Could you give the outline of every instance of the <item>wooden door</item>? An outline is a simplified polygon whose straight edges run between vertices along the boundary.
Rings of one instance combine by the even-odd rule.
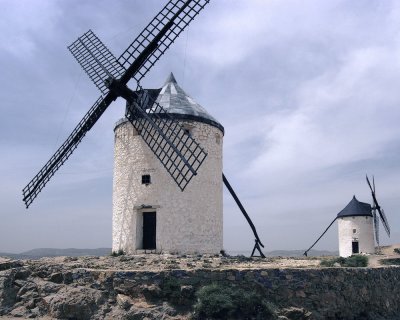
[[[352,253],[355,254],[359,253],[359,242],[357,241],[353,241],[352,244]]]
[[[144,212],[143,215],[143,249],[153,250],[156,249],[156,212]]]

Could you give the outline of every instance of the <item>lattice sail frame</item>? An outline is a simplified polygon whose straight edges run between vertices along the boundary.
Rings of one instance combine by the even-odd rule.
[[[386,216],[383,209],[380,207],[376,198],[376,195],[374,177],[373,178],[373,185],[372,187],[369,179],[367,174],[366,176],[366,180],[369,187],[370,188],[373,201],[373,205],[374,209],[378,211],[383,226],[388,236],[390,237],[390,227]]]
[[[137,82],[139,82],[176,39],[184,29],[199,13],[209,2],[211,0],[194,0],[190,1],[176,0],[168,2],[164,8],[157,15],[146,27],[141,33],[128,47],[121,55],[118,59],[119,64],[126,69],[132,64],[134,63],[141,53],[156,37],[159,31],[170,22],[170,19],[183,7],[185,8],[172,23],[173,24],[164,36],[159,40],[160,44],[157,47],[142,64],[140,70],[132,76]]]
[[[375,239],[378,246],[378,248],[380,243],[379,234],[379,218],[376,212],[376,209],[371,210],[373,211],[374,228],[375,234]]]
[[[100,117],[111,102],[106,101],[100,97],[92,106],[65,141],[48,161],[29,183],[25,187],[23,190],[23,200],[28,208],[29,206],[55,173],[66,161],[76,148],[86,134]]]
[[[379,209],[379,210],[381,214],[381,220],[385,230],[389,237],[390,235],[390,228],[387,218],[383,209]]]
[[[90,78],[102,93],[103,94],[107,94],[109,90],[105,83],[106,80],[110,77],[118,78],[127,70],[122,67],[115,57],[110,51],[90,29],[69,46],[68,47],[69,50]]]
[[[127,104],[126,113],[126,117],[132,124],[142,138],[177,184],[179,188],[183,191],[187,185],[196,174],[199,168],[207,156],[207,154],[204,150],[184,129],[181,124],[148,94],[146,90],[138,87],[138,99],[131,104]],[[148,106],[153,106],[149,109],[145,110],[142,106]]]

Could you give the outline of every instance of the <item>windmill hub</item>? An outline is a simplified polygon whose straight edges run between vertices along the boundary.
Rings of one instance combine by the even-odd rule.
[[[138,95],[133,91],[130,89],[125,85],[118,80],[112,77],[111,77],[104,81],[112,93],[114,93],[117,97],[121,97],[123,98],[131,103],[136,99]]]

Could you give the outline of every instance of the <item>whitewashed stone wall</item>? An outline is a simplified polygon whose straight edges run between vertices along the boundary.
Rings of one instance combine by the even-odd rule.
[[[352,255],[352,241],[359,241],[359,253],[374,253],[375,251],[374,241],[373,218],[369,216],[357,216],[349,217],[344,217],[338,218],[338,227],[339,249],[339,255],[343,257],[347,257]],[[355,228],[355,234],[353,231]]]
[[[169,174],[128,121],[126,121],[116,126],[115,133],[113,196],[113,251],[123,250],[128,253],[133,253],[142,248],[142,222],[143,212],[156,212],[156,244],[158,252],[197,253],[219,253],[223,247],[222,154],[223,134],[219,129],[203,123],[188,121],[183,123],[191,129],[192,136],[209,154],[199,169],[197,176],[194,176],[183,192],[179,188]],[[142,184],[141,177],[145,174],[151,174],[151,184],[147,185]],[[152,207],[140,209],[142,205]]]

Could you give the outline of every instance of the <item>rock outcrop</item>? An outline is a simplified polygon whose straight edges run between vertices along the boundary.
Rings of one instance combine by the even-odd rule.
[[[194,306],[197,302],[199,289],[205,286],[217,284],[222,287],[240,288],[247,292],[255,292],[263,296],[263,301],[267,301],[271,312],[270,319],[392,319],[400,313],[400,289],[398,285],[400,278],[400,268],[318,268],[319,261],[314,259],[296,259],[289,268],[277,268],[285,259],[252,259],[241,257],[201,256],[139,255],[137,256],[103,257],[73,257],[45,258],[37,260],[9,260],[0,262],[0,317],[76,319],[186,319],[196,317]]]

